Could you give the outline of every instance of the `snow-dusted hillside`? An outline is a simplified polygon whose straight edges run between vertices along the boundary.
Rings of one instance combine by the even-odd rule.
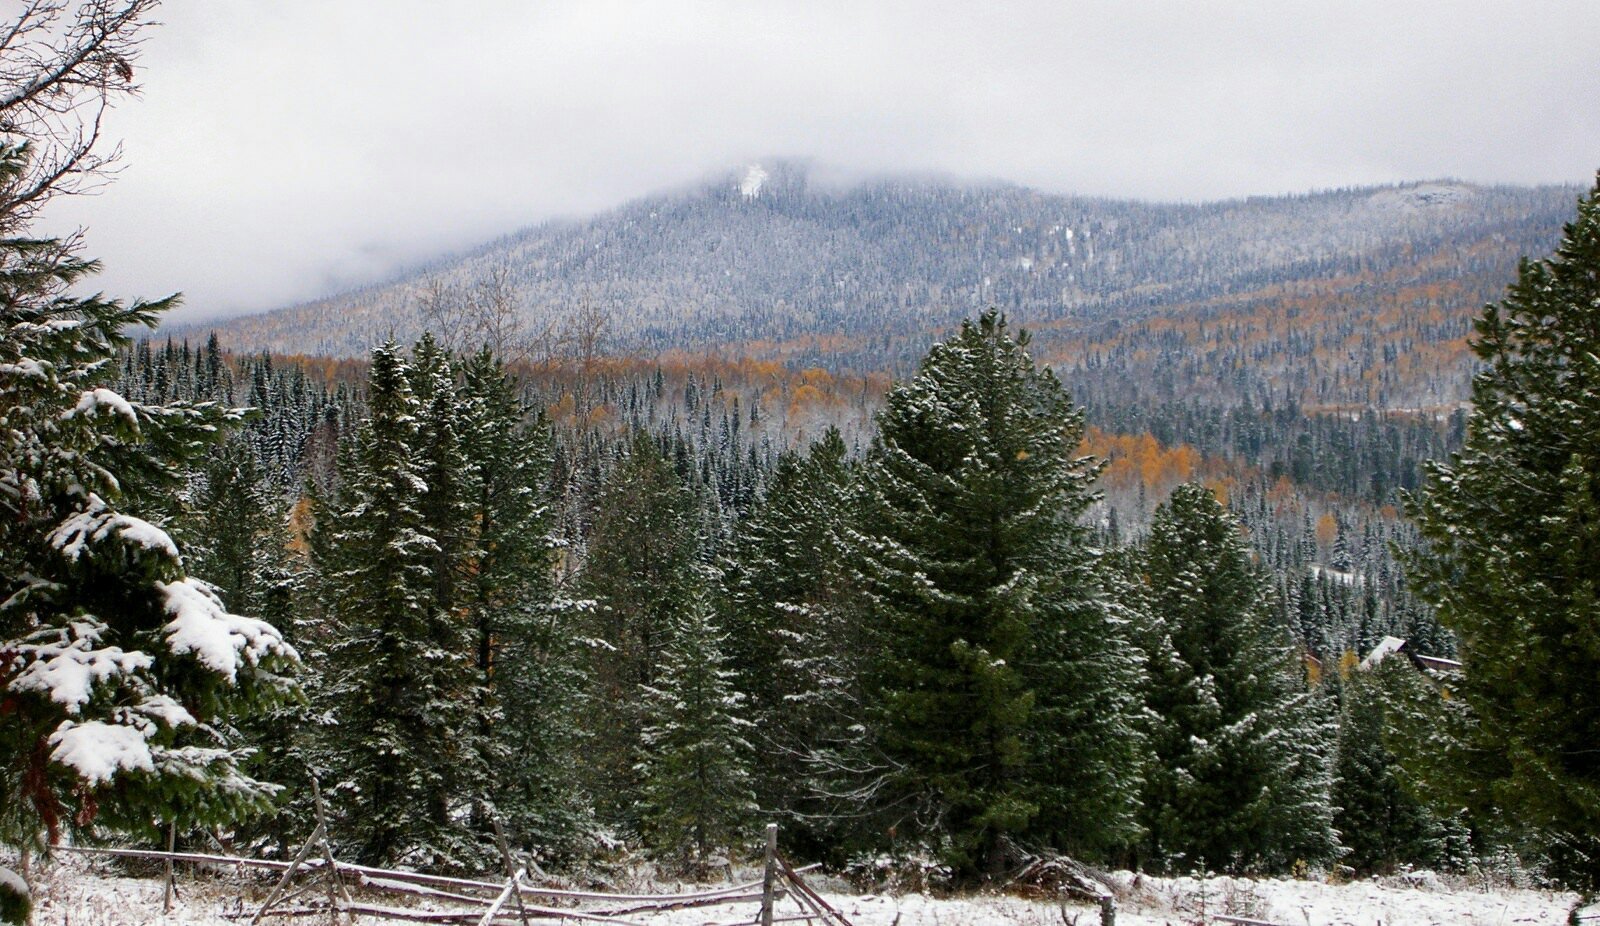
[[[1068,318],[1118,319],[1175,309],[1262,287],[1336,275],[1380,274],[1438,249],[1504,262],[1508,275],[1517,255],[1544,250],[1570,212],[1576,189],[1492,187],[1437,182],[1199,204],[1153,203],[1055,195],[1010,185],[898,177],[844,184],[828,180],[803,163],[776,161],[747,166],[699,188],[651,197],[594,217],[532,227],[378,286],[219,325],[224,344],[239,349],[360,356],[392,333],[406,341],[419,332],[418,302],[436,282],[469,288],[492,276],[510,285],[529,330],[540,330],[589,302],[612,311],[608,332],[616,346],[645,350],[700,347],[735,341],[915,334],[952,323],[993,303],[1034,324]]]

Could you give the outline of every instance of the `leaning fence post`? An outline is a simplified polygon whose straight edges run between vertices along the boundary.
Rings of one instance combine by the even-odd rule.
[[[509,845],[499,818],[497,814],[491,817],[497,845],[502,857],[507,873],[512,876],[513,894],[523,926],[529,926],[529,918],[523,900],[521,889],[521,878],[525,869],[516,869],[509,849]]]
[[[311,779],[315,813],[322,836],[321,842],[325,863],[327,867],[327,889],[332,918],[336,922],[339,914],[343,909],[340,903],[340,896],[344,897],[344,906],[350,906],[353,902],[339,875],[337,862],[332,849],[324,802],[317,779],[314,774]]]
[[[286,869],[260,908],[252,919],[250,926],[257,926],[282,893],[295,873],[305,861],[325,832],[324,824],[319,823],[309,838]]]
[[[762,926],[772,926],[777,865],[777,852],[778,824],[768,823],[766,829],[765,862],[764,868],[762,900],[760,922]]]

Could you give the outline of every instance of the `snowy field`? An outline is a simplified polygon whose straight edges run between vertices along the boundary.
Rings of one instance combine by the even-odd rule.
[[[1543,891],[1503,888],[1489,891],[1429,875],[1371,880],[1336,886],[1314,881],[1135,877],[1118,873],[1118,926],[1159,926],[1219,922],[1210,916],[1223,914],[1288,926],[1405,926],[1557,924],[1563,923],[1573,896]],[[180,897],[170,916],[163,916],[161,880],[113,876],[104,865],[69,860],[49,869],[36,893],[35,923],[41,926],[122,926],[126,924],[197,924],[217,926],[247,922],[266,887],[249,887],[243,899],[238,885],[210,878],[179,880]],[[852,894],[830,879],[814,879],[824,896],[856,926],[1090,926],[1099,922],[1099,910],[1088,905],[1067,905],[1003,896],[935,899],[918,895],[885,896]],[[634,926],[730,926],[755,920],[755,903],[630,916]],[[793,915],[794,910],[784,905],[777,915]],[[270,923],[309,922],[269,918]],[[363,917],[357,923],[380,923],[378,919]],[[663,885],[663,892],[682,888]]]

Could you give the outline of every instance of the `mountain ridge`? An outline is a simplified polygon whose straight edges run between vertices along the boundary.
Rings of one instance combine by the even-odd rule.
[[[1220,302],[1321,281],[1339,287],[1482,278],[1462,293],[1464,311],[1473,311],[1511,276],[1517,256],[1542,254],[1559,232],[1581,188],[1489,186],[1441,180],[1186,204],[1056,195],[998,181],[959,183],[923,175],[838,181],[808,163],[780,161],[747,165],[696,187],[648,196],[587,218],[553,220],[525,228],[372,286],[253,316],[185,326],[188,331],[214,329],[231,349],[356,356],[390,336],[406,341],[422,331],[418,302],[428,284],[443,283],[464,290],[499,272],[526,331],[551,331],[586,308],[600,307],[612,349],[633,352],[692,350],[778,351],[796,362],[847,365],[915,357],[932,335],[989,304],[999,306],[1040,331],[1070,330],[1073,337],[1156,318],[1199,318]],[[1440,331],[1439,340],[1457,339],[1461,331]]]

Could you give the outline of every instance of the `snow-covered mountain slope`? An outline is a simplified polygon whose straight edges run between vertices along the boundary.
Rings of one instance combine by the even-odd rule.
[[[501,270],[530,332],[558,326],[587,303],[609,313],[607,332],[614,347],[651,351],[750,342],[845,338],[860,350],[882,356],[888,336],[911,336],[908,355],[920,356],[923,334],[993,303],[1035,327],[1062,321],[1122,321],[1167,313],[1192,314],[1241,293],[1335,277],[1362,277],[1375,285],[1423,255],[1445,251],[1469,262],[1494,261],[1509,276],[1518,255],[1546,251],[1571,211],[1577,188],[1489,188],[1447,181],[1202,204],[1158,204],[1054,195],[1010,185],[896,177],[845,184],[823,181],[802,163],[769,162],[747,166],[695,189],[647,198],[590,219],[535,226],[378,286],[220,325],[224,343],[233,348],[357,356],[391,334],[404,341],[419,332],[418,302],[434,281],[471,287]]]

